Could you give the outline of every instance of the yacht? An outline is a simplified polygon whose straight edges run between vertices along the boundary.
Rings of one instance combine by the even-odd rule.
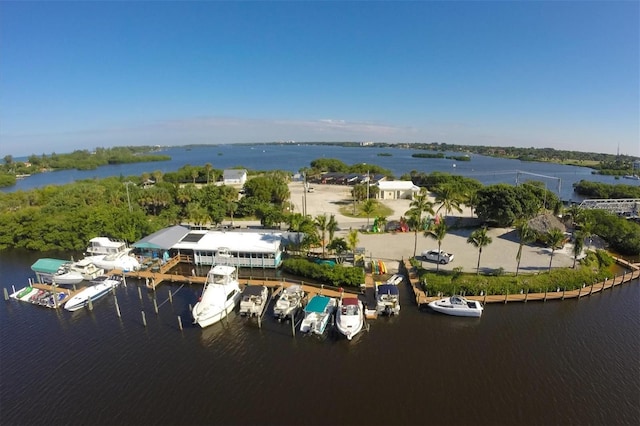
[[[352,338],[362,330],[364,323],[364,314],[363,303],[356,297],[348,297],[340,299],[336,314],[336,327],[340,333],[346,336],[348,340],[352,340]]]
[[[83,259],[79,261],[67,263],[60,268],[59,272],[52,277],[53,282],[58,285],[72,285],[77,284],[85,280],[90,281],[104,274],[104,269],[100,268],[87,259]]]
[[[240,298],[241,293],[237,276],[237,271],[235,267],[222,265],[217,265],[212,267],[208,273],[201,297],[197,303],[192,307],[192,315],[195,323],[199,324],[203,328],[211,325],[221,320],[230,312],[234,309]]]
[[[109,293],[111,290],[119,285],[121,281],[115,276],[110,277],[99,277],[89,286],[80,291],[65,303],[64,308],[69,311],[74,312],[88,305],[90,299],[93,303],[94,302]]]
[[[97,266],[106,270],[119,269],[126,271],[138,270],[141,267],[139,261],[131,254],[132,248],[129,248],[124,241],[115,241],[105,237],[95,237],[90,240],[90,244],[86,251],[87,256],[85,259]]]
[[[257,317],[262,315],[268,299],[268,290],[266,286],[255,286],[247,285],[242,292],[239,312],[241,316]]]
[[[295,313],[297,309],[302,307],[306,295],[301,285],[295,284],[284,289],[274,306],[273,312],[275,319],[281,320],[292,317]]]
[[[399,290],[397,285],[387,284],[383,284],[381,285],[376,285],[376,310],[379,315],[398,315],[400,311]]]
[[[330,318],[334,312],[337,304],[336,299],[320,295],[316,295],[308,303],[304,310],[305,316],[300,326],[300,332],[307,333],[311,332],[315,334],[322,335],[325,331]]]
[[[428,303],[429,307],[435,311],[449,315],[469,317],[480,317],[483,311],[483,307],[479,301],[468,300],[462,296],[456,295]]]

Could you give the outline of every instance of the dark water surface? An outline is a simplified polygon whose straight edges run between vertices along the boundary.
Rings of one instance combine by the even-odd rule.
[[[290,325],[266,318],[261,329],[233,313],[227,321],[204,329],[191,325],[188,304],[194,303],[201,289],[197,286],[163,285],[156,294],[161,313],[154,315],[152,294],[143,289],[141,301],[133,281],[116,291],[123,318],[117,318],[113,295],[97,301],[93,311],[55,311],[11,300],[0,305],[1,342],[0,351],[0,424],[5,425],[56,425],[333,424],[395,425],[400,424],[602,424],[640,424],[640,285],[636,282],[578,301],[489,305],[481,319],[454,318],[418,310],[403,287],[402,313],[398,318],[371,320],[371,328],[351,342],[332,336],[322,340],[312,337],[292,337]],[[29,267],[39,255],[5,251],[0,258],[0,285],[22,287],[31,273]],[[178,329],[177,316],[183,318],[184,331]],[[147,327],[142,326],[141,311],[146,313]],[[166,301],[169,290],[175,293],[172,303]]]

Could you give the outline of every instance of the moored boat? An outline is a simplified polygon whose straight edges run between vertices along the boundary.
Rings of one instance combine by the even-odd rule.
[[[56,285],[69,285],[78,284],[85,280],[89,281],[96,278],[104,273],[104,269],[100,268],[85,258],[77,262],[71,262],[63,265],[60,271],[52,277]]]
[[[209,270],[202,294],[198,302],[192,307],[192,315],[195,323],[199,324],[203,328],[211,325],[226,317],[228,313],[232,311],[240,298],[241,293],[237,277],[237,271],[234,266],[216,265]]]
[[[455,295],[450,297],[440,299],[429,303],[428,306],[435,311],[441,313],[455,316],[474,317],[481,317],[483,310],[482,304],[478,301],[468,300],[462,296],[458,295]]]
[[[252,317],[255,316],[261,316],[266,306],[266,303],[268,299],[268,290],[266,286],[253,286],[247,285],[242,292],[239,311],[240,315]]]
[[[300,331],[304,333],[312,333],[322,335],[325,331],[328,323],[336,308],[337,303],[335,298],[320,295],[316,295],[308,303],[304,310],[305,316],[300,326]]]
[[[295,284],[284,289],[274,305],[273,312],[275,319],[282,320],[288,318],[295,314],[295,311],[303,306],[303,302],[306,295],[301,285]]]
[[[397,285],[387,284],[382,284],[380,285],[376,285],[376,310],[379,315],[398,315],[400,311],[399,290]]]
[[[120,284],[120,280],[113,278],[105,278],[97,281],[93,284],[80,291],[65,303],[64,308],[69,311],[74,312],[88,305],[90,299],[92,303],[106,295],[114,288]]]
[[[349,341],[362,330],[364,323],[364,314],[363,303],[356,297],[344,297],[339,301],[336,313],[336,327],[340,333],[346,336]]]
[[[132,248],[128,247],[126,243],[122,241],[113,241],[106,237],[95,237],[90,240],[90,244],[86,251],[87,256],[85,260],[92,263],[98,267],[106,270],[119,269],[126,271],[134,271],[140,269],[140,262],[131,254]]]

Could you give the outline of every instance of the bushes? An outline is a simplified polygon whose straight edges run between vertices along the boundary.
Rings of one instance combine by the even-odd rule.
[[[446,295],[461,294],[477,296],[483,294],[490,295],[524,293],[542,293],[546,291],[567,290],[573,290],[592,283],[601,281],[614,275],[607,269],[594,270],[590,267],[582,267],[578,269],[561,269],[553,270],[549,273],[541,273],[537,275],[507,276],[478,276],[474,274],[463,274],[443,273],[437,274],[429,272],[425,272],[420,275],[422,281],[427,283],[426,290],[429,296],[435,296],[440,293]]]
[[[344,267],[339,265],[331,266],[327,264],[317,264],[306,259],[293,258],[284,260],[282,264],[282,269],[286,272],[337,287],[359,287],[364,281],[364,273],[361,268],[353,267]]]

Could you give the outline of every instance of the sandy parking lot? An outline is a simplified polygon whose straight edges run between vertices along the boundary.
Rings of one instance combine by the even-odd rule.
[[[345,237],[350,228],[359,229],[366,224],[367,220],[342,216],[339,211],[340,206],[351,203],[350,187],[338,185],[316,185],[313,191],[306,194],[307,213],[313,216],[324,213],[335,215],[341,229],[337,236]],[[367,257],[389,261],[388,266],[396,268],[397,264],[394,261],[413,256],[415,236],[411,233],[360,234],[359,246],[364,247]],[[508,272],[515,272],[518,243],[517,236],[512,228],[490,228],[488,232],[492,239],[492,243],[483,249],[480,266],[482,272],[490,272],[501,267]],[[478,259],[478,250],[465,241],[473,229],[451,229],[441,244],[442,249],[455,255],[453,263],[439,266],[442,270],[449,270],[455,267],[462,267],[464,272],[475,272]],[[520,268],[521,272],[528,273],[542,271],[548,269],[550,258],[550,250],[545,247],[533,245],[524,245]],[[380,200],[395,212],[387,220],[398,220],[409,208],[410,200]],[[564,249],[555,252],[552,267],[567,267],[574,264],[569,243]],[[303,212],[303,184],[299,182],[289,184],[294,211]],[[417,251],[418,255],[424,250],[437,248],[437,242],[419,233],[417,239]],[[462,214],[454,212],[446,220],[455,220],[451,216],[470,217],[470,210],[465,208]],[[424,261],[422,265],[436,269],[435,263]]]

